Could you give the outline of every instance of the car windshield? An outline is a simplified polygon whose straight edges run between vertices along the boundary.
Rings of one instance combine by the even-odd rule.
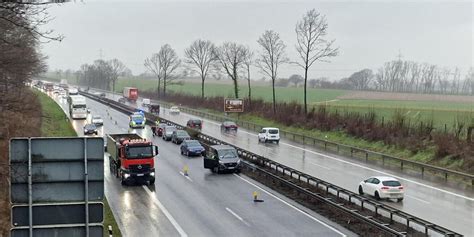
[[[272,134],[277,134],[280,132],[276,129],[269,129],[269,133]]]
[[[99,116],[94,116],[93,119],[101,119],[101,117]]]
[[[77,109],[78,108],[86,108],[86,105],[84,104],[75,104],[77,105],[73,105],[73,108]]]
[[[197,125],[201,124],[201,121],[199,120],[192,120],[191,123],[194,124],[199,124]]]
[[[132,115],[132,117],[131,115],[132,119],[143,119],[143,116],[139,115]]]
[[[179,135],[180,137],[183,136],[189,136],[187,132],[180,130],[179,130],[176,132],[178,137]]]
[[[152,146],[128,146],[126,149],[126,157],[129,158],[139,158],[152,157],[153,155],[153,151]]]
[[[237,152],[235,149],[221,149],[223,150],[218,150],[219,157],[224,159],[229,158],[234,158],[238,157]]]
[[[86,130],[87,129],[91,129],[89,130],[93,129],[96,129],[96,126],[92,124],[89,124],[85,125]]]
[[[389,180],[391,181],[383,181],[382,183],[384,186],[395,187],[401,186],[401,183],[399,181],[393,180]]]
[[[192,147],[199,147],[202,145],[197,141],[194,140],[186,142],[187,146]]]
[[[224,125],[227,126],[234,126],[237,125],[233,122],[224,122]]]

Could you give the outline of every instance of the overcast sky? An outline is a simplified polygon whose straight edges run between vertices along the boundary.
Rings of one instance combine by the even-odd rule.
[[[295,46],[296,40],[295,25],[305,12],[313,8],[326,16],[329,26],[328,39],[336,39],[335,45],[340,48],[340,54],[328,63],[317,63],[311,69],[309,77],[314,78],[325,76],[335,79],[348,76],[353,72],[365,68],[378,69],[384,62],[398,58],[400,51],[402,59],[430,63],[449,68],[460,67],[463,74],[473,65],[473,15],[474,9],[472,1],[417,1],[413,2],[401,1],[274,1],[267,0],[245,1],[176,1],[118,1],[105,0],[70,3],[51,7],[49,13],[56,18],[45,27],[65,36],[62,42],[52,42],[42,46],[42,52],[49,57],[48,61],[50,69],[78,69],[81,64],[90,63],[101,56],[105,59],[117,58],[124,62],[136,75],[145,71],[143,64],[145,58],[158,51],[161,45],[168,43],[182,56],[185,48],[194,40],[199,38],[208,39],[218,44],[228,40],[248,45],[254,50],[258,50],[257,39],[266,29],[276,30],[287,45],[287,54],[291,60],[297,60]],[[299,67],[287,65],[279,73],[281,77],[303,73]],[[255,67],[253,75],[255,79],[263,77]]]

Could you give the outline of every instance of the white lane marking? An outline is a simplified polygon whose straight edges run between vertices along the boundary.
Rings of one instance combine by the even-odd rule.
[[[361,165],[347,161],[331,156],[318,152],[317,152],[296,146],[287,143],[281,142],[279,143],[285,145],[318,155],[331,159],[344,163],[368,170],[378,173],[390,176],[409,182],[428,188],[448,194],[461,198],[471,201],[474,201],[474,198],[472,198],[455,193],[442,189],[438,188],[425,184],[415,181],[399,176],[386,172],[374,169]],[[241,131],[243,132],[253,136],[257,137],[257,135],[245,131]]]
[[[404,196],[410,198],[411,198],[424,203],[427,204],[431,204],[431,203],[422,199],[417,198],[413,196],[405,194]]]
[[[321,221],[309,214],[300,209],[295,206],[276,196],[267,191],[259,186],[240,176],[236,174],[233,175],[235,176],[246,182],[251,185],[257,188],[263,192],[276,199],[280,201],[286,205],[292,208],[297,211],[313,220],[330,229],[344,237],[346,237],[346,235],[333,227]]]
[[[151,191],[147,186],[143,185],[142,187],[150,196],[155,204],[156,204],[165,215],[175,228],[177,230],[181,237],[185,237],[189,236],[187,234],[177,222],[164,206]]]
[[[185,175],[182,171],[178,172],[184,177],[190,181],[193,182],[193,180],[187,175]]]
[[[250,226],[246,221],[230,209],[231,208],[226,207],[225,209],[235,217],[246,225],[249,226]]]
[[[331,168],[317,164],[313,162],[309,162],[310,164],[321,167],[322,168],[329,170],[331,170]]]

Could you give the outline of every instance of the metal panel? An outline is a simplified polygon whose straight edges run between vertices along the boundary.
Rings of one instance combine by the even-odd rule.
[[[104,153],[103,138],[82,138],[72,137],[70,138],[15,138],[10,141],[11,201],[15,204],[21,204],[13,207],[12,222],[15,227],[11,230],[12,236],[91,236],[102,236],[103,207],[101,203],[104,197],[104,170],[103,161]]]
[[[79,226],[77,227],[62,227],[40,228],[33,228],[33,236],[36,237],[82,237],[86,236],[85,226]],[[103,226],[89,226],[89,237],[103,237]],[[29,237],[29,229],[15,229],[11,231],[11,237]]]
[[[46,225],[69,224],[79,224],[84,223],[85,217],[85,203],[80,204],[68,204],[52,205],[48,204],[42,205],[33,205],[33,225]],[[28,208],[27,204],[22,206],[13,206],[12,213],[12,223],[14,227],[28,226],[29,224]],[[89,220],[93,223],[103,223],[103,203],[89,203]]]

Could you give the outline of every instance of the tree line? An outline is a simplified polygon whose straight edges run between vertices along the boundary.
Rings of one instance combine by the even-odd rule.
[[[144,59],[144,65],[151,74],[157,79],[156,90],[159,97],[166,97],[168,86],[177,83],[176,79],[182,76],[182,71],[190,70],[198,74],[201,81],[201,97],[205,98],[205,81],[211,74],[224,74],[232,80],[235,98],[241,98],[239,84],[241,80],[247,80],[249,104],[251,101],[251,67],[254,66],[260,69],[261,73],[271,79],[273,91],[273,112],[276,113],[276,98],[275,89],[279,68],[284,64],[293,64],[299,66],[304,72],[304,108],[307,113],[307,92],[308,72],[312,65],[318,61],[327,61],[338,54],[338,48],[333,46],[335,41],[327,39],[328,24],[325,16],[312,9],[304,14],[302,18],[295,24],[295,31],[297,42],[295,47],[299,57],[295,60],[290,60],[286,55],[286,45],[275,30],[266,30],[257,40],[259,47],[258,52],[253,52],[248,46],[234,42],[225,42],[220,45],[216,45],[209,40],[199,39],[195,40],[184,52],[185,57],[181,60],[170,44],[163,44],[159,51]],[[97,60],[92,64],[84,64],[75,74],[79,83],[106,89],[115,89],[114,85],[118,75],[127,71],[124,66],[112,68],[110,61]]]

